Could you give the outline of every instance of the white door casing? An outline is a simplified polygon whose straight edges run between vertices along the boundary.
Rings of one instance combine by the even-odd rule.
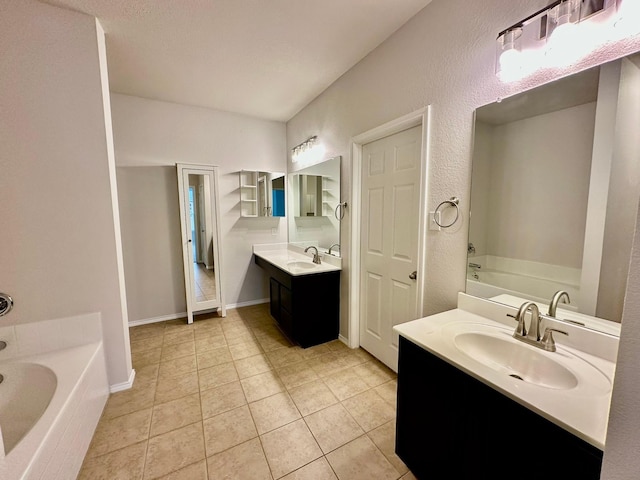
[[[361,303],[360,340],[361,346],[392,368],[397,370],[398,335],[393,332],[393,326],[416,318],[418,309],[417,300],[417,287],[415,273],[418,269],[418,246],[421,166],[421,127],[417,126],[367,144],[363,146],[361,190],[361,243],[360,295]]]

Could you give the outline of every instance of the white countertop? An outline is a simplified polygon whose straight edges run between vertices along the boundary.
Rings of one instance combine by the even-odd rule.
[[[393,328],[397,333],[468,374],[596,447],[604,450],[615,364],[610,361],[568,346],[561,345],[556,337],[557,352],[547,352],[511,338],[516,325],[509,326],[459,308],[450,311],[405,323]],[[537,385],[513,378],[500,369],[476,360],[459,349],[454,340],[455,333],[489,330],[503,340],[512,341],[560,363],[571,371],[578,378],[577,387],[560,389]]]
[[[253,245],[253,251],[254,255],[258,256],[280,269],[294,276],[322,273],[341,270],[341,259],[334,256],[320,253],[321,263],[320,265],[312,263],[313,255],[312,251],[305,253],[303,248],[294,245],[283,243],[277,244],[269,244]]]

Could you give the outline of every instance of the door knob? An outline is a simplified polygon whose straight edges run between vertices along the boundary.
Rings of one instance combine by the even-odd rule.
[[[413,271],[409,276],[410,279],[412,280],[416,280],[417,278],[417,271]]]

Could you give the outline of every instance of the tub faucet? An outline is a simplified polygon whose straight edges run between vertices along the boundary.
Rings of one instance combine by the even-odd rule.
[[[340,250],[340,245],[337,243],[334,244],[329,247],[328,254],[332,254],[332,249],[335,247],[337,247],[338,250]]]
[[[309,246],[305,249],[305,253],[309,251],[308,250],[312,249],[316,252],[313,255],[313,263],[317,264],[321,264],[321,260],[316,247],[314,246]]]
[[[468,266],[469,268],[476,269],[481,269],[481,265],[476,263],[469,263]]]
[[[569,304],[570,302],[569,294],[566,291],[560,290],[554,294],[550,303],[548,311],[548,316],[556,318],[557,305],[562,301],[562,303]],[[566,301],[563,300],[566,298]]]

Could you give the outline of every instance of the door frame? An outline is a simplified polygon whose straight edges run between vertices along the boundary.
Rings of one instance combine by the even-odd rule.
[[[426,203],[428,186],[429,155],[430,149],[429,140],[431,105],[425,107],[379,126],[351,138],[351,209],[350,276],[350,308],[348,332],[348,345],[352,348],[360,347],[360,270],[361,266],[360,255],[361,227],[361,203],[362,185],[361,178],[363,163],[362,157],[364,145],[416,126],[422,125],[422,134],[421,163],[422,169],[420,182],[419,209],[418,266],[417,291],[417,312],[418,318],[423,317],[424,290],[426,273],[426,236],[428,208]]]

